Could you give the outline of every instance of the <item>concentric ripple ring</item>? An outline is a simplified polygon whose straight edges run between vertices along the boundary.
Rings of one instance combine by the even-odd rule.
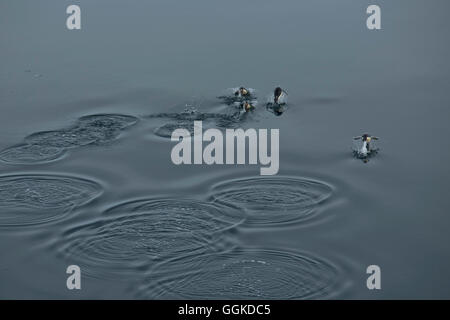
[[[217,203],[232,204],[236,205],[245,209],[249,212],[249,219],[248,223],[263,224],[275,224],[307,219],[314,213],[317,206],[331,196],[333,191],[333,187],[327,183],[316,180],[298,177],[288,177],[279,176],[275,177],[265,177],[247,178],[227,181],[213,186],[211,193],[211,199]]]
[[[234,208],[226,206],[219,206],[195,200],[170,198],[162,199],[146,199],[127,202],[106,210],[99,220],[74,227],[64,232],[59,250],[64,256],[92,271],[107,269],[113,273],[121,273],[132,272],[141,266],[147,267],[155,261],[167,258],[171,258],[204,251],[217,233],[235,225],[242,220],[242,213]]]
[[[308,254],[270,249],[248,249],[244,248],[225,253],[218,253],[166,262],[159,265],[140,286],[137,294],[139,298],[162,299],[302,299],[323,298],[333,293],[338,285],[340,274],[339,267],[323,259]]]
[[[64,176],[50,175],[12,175],[8,176],[0,176],[0,226],[20,226],[36,224],[48,222],[62,217],[76,207],[80,206],[89,202],[101,194],[102,188],[98,183],[84,179]]]

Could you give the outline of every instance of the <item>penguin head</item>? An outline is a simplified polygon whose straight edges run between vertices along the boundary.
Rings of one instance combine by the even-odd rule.
[[[241,88],[240,86],[239,91],[242,96],[245,96],[249,94],[249,92],[246,88],[242,87]]]
[[[274,102],[277,103],[278,103],[278,102],[284,91],[283,90],[281,87],[276,87],[274,91]]]
[[[254,108],[253,105],[252,105],[247,101],[246,101],[243,103],[243,107],[246,112],[249,111]]]

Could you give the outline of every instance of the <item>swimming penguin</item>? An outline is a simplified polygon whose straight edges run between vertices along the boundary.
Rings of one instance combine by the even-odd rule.
[[[370,135],[366,133],[361,136],[359,136],[352,138],[355,140],[359,140],[360,138],[363,142],[363,144],[360,150],[358,151],[361,156],[367,156],[371,152],[373,151],[370,146],[370,143],[372,139],[374,140],[378,140],[378,138]]]
[[[239,96],[243,97],[250,96],[250,91],[244,87],[240,87],[235,93],[235,96]]]
[[[243,107],[243,108],[245,112],[248,112],[255,109],[255,107],[247,101],[245,101],[245,102],[240,105]]]
[[[288,94],[280,87],[276,87],[274,91],[274,102],[275,104],[279,104],[279,102],[280,98]]]

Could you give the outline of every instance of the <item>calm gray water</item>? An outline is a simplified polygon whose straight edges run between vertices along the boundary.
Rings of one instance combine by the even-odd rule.
[[[450,298],[449,171],[450,151],[448,147],[450,87],[448,0],[382,1],[293,1],[126,1],[75,1],[82,9],[82,30],[66,30],[66,7],[74,2],[6,0],[0,2],[0,138],[0,298],[41,298],[45,299],[114,298],[250,298],[276,299],[323,298],[363,299]],[[176,127],[191,127],[194,119],[204,119],[209,127],[280,128],[280,171],[276,176],[260,177],[259,165],[231,166],[175,166],[169,156],[174,144],[166,137]],[[241,85],[256,89],[257,110],[245,118],[236,118],[218,97]],[[379,136],[380,152],[367,163],[352,157],[352,137],[366,132]],[[277,84],[288,90],[288,106],[280,117],[265,110],[265,102]],[[370,31],[365,27],[366,7],[374,3],[382,8],[382,30]],[[66,268],[75,263],[82,269],[82,290],[66,289]],[[382,290],[366,289],[366,267],[373,264],[381,266]],[[197,110],[191,115],[182,112],[187,108]]]

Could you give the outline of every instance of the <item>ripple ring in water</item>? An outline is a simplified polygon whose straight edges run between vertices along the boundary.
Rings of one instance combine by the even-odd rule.
[[[100,195],[102,191],[102,187],[98,184],[92,181],[78,178],[64,176],[50,175],[11,175],[9,176],[0,176],[0,226],[22,226],[43,223],[62,218],[66,214],[74,208],[87,203]]]
[[[290,177],[276,176],[278,177],[265,177],[247,178],[227,181],[216,185],[212,188],[212,201],[227,204],[234,204],[247,210],[249,214],[248,221],[249,224],[271,224],[286,223],[310,218],[319,204],[331,196],[334,188],[323,182],[311,179]]]
[[[6,149],[0,152],[0,160],[6,163],[17,164],[27,164],[32,163],[36,164],[41,163],[48,162],[62,158],[66,152],[66,149],[57,147],[45,146],[23,144],[21,145],[13,146]]]
[[[147,199],[128,202],[116,206],[105,211],[102,218],[97,221],[71,228],[64,233],[61,241],[64,245],[59,248],[60,253],[83,266],[95,277],[96,269],[101,270],[107,269],[114,274],[118,273],[123,274],[129,271],[133,273],[142,266],[146,270],[151,263],[161,259],[177,257],[198,252],[203,252],[213,240],[216,233],[232,227],[241,222],[242,214],[239,210],[226,206],[218,206],[190,199],[183,199]]]
[[[171,261],[160,264],[143,284],[138,289],[138,298],[165,299],[300,299],[323,298],[335,292],[338,278],[340,273],[338,267],[320,258],[304,254],[269,249],[247,249],[243,248],[227,253],[212,254],[194,258],[181,259],[175,262]]]

